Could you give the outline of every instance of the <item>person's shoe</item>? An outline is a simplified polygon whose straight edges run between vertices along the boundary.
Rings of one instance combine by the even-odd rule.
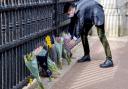
[[[91,61],[90,57],[91,56],[87,55],[85,56],[84,56],[76,62],[79,62],[77,63],[84,62]]]
[[[113,67],[114,66],[113,62],[111,58],[107,58],[105,62],[101,64],[100,65],[101,68],[106,68]]]

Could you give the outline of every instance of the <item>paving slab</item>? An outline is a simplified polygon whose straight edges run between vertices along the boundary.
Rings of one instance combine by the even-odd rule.
[[[105,54],[102,45],[97,37],[89,37],[89,42],[90,46],[91,54],[92,61],[91,62],[79,63],[75,63],[72,67],[68,73],[67,73],[57,82],[53,85],[51,89],[128,89],[128,52],[128,37],[116,38],[109,38],[109,41],[112,52],[114,64],[114,67],[109,68],[105,69],[99,68],[99,64],[103,62],[104,62],[105,58]],[[82,56],[83,52],[82,45],[81,43],[81,48],[80,46],[77,52],[76,55]]]

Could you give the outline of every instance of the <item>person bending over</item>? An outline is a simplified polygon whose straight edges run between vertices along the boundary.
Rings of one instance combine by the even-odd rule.
[[[104,28],[105,22],[105,17],[103,8],[99,3],[94,0],[80,0],[79,2],[75,3],[67,2],[64,6],[64,14],[68,15],[68,16],[71,20],[69,27],[69,31],[72,37],[81,37],[84,50],[84,55],[80,60],[79,58],[78,62],[84,62],[92,60],[90,58],[90,51],[88,42],[88,38],[87,38],[89,30],[91,29],[94,24],[97,29],[98,36],[104,48],[106,56],[106,59],[104,63],[100,64],[100,67],[103,68],[113,67],[113,65],[114,65],[112,60],[112,56],[109,44],[105,35],[105,26]],[[95,46],[97,46],[96,44]]]

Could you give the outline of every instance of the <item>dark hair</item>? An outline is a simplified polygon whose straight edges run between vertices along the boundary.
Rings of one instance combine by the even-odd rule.
[[[67,13],[70,7],[75,7],[75,4],[70,2],[66,2],[68,3],[65,3],[63,12],[66,13]]]

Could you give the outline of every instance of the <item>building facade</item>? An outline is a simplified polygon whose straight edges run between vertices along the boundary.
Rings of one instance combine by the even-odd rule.
[[[105,13],[105,25],[106,35],[110,37],[114,37],[127,36],[128,34],[128,25],[127,27],[128,23],[128,0],[96,0],[103,5]],[[93,29],[93,35],[96,35],[97,34],[95,29],[94,31]]]

